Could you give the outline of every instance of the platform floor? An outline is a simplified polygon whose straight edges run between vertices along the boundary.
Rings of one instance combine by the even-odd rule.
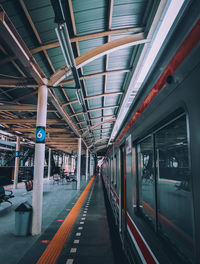
[[[12,206],[6,205],[0,206],[0,255],[1,263],[14,264],[35,264],[39,260],[64,221],[77,202],[80,196],[83,192],[87,184],[83,177],[81,183],[81,191],[72,190],[71,184],[52,184],[52,181],[48,182],[44,181],[43,217],[42,233],[40,236],[16,237],[14,234],[14,209],[22,202],[27,200],[31,203],[31,193],[26,193],[24,185],[15,191],[15,195]],[[119,238],[116,239],[113,228],[114,223],[107,217],[103,188],[101,179],[98,175],[94,181],[71,230],[64,246],[56,262],[59,264],[78,264],[82,263],[87,264],[95,263],[114,264],[126,264],[127,261],[121,249]]]

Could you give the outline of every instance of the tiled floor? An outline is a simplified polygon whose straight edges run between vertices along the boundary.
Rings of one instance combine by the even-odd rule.
[[[15,197],[11,199],[13,206],[8,203],[2,203],[0,206],[0,263],[4,264],[14,264],[18,263],[21,259],[40,237],[41,236],[33,236],[21,237],[15,236],[15,209],[23,202],[28,201],[31,205],[32,196],[32,192],[27,193],[24,186],[20,186],[17,190],[13,190]],[[69,205],[76,202],[76,195],[81,191],[72,190],[72,184],[70,183],[53,184],[52,180],[48,181],[44,179],[43,211],[42,233],[44,234],[46,230],[60,213]],[[85,188],[86,182],[82,176],[81,188]],[[58,226],[61,223],[57,222]],[[43,247],[47,245],[44,244]]]

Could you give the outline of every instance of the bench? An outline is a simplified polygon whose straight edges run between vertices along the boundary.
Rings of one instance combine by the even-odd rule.
[[[11,204],[12,204],[11,200],[10,202],[9,199],[14,197],[13,192],[11,191],[5,190],[3,186],[0,186],[0,203],[5,202],[7,202]]]
[[[58,173],[54,173],[53,176],[53,185],[55,183],[59,184],[60,179],[60,175]]]

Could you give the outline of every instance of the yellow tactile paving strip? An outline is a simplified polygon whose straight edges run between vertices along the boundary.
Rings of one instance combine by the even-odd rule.
[[[74,223],[75,222],[78,215],[84,202],[89,191],[91,187],[95,177],[93,176],[83,192],[72,209],[59,229],[42,255],[38,261],[37,264],[54,264],[58,258],[64,246],[72,228]]]

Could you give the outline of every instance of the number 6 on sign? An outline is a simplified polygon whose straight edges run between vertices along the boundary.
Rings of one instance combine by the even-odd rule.
[[[36,143],[45,143],[45,127],[39,126],[36,128]]]

